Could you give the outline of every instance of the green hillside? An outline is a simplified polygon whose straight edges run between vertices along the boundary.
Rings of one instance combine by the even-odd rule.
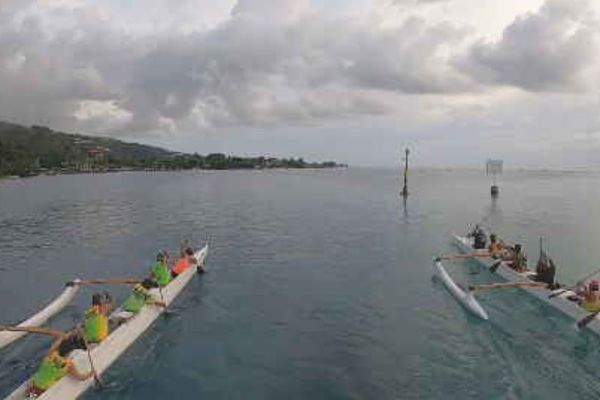
[[[185,169],[200,168],[207,169],[260,168],[326,168],[340,166],[334,162],[316,163],[308,163],[301,159],[283,159],[259,157],[238,157],[221,154],[210,154],[206,156],[177,153],[160,148],[136,143],[129,143],[114,139],[56,132],[46,127],[36,126],[27,127],[0,121],[0,176],[12,175],[27,176],[49,173],[101,172],[128,169],[139,170],[147,169],[156,170]]]

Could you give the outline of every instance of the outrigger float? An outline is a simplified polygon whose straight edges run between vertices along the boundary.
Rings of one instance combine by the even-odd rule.
[[[456,235],[452,235],[452,241],[463,254],[455,258],[473,259],[480,266],[498,275],[508,282],[474,286],[469,287],[468,291],[459,288],[459,292],[450,288],[453,283],[458,286],[446,272],[441,263],[441,259],[437,257],[434,263],[436,273],[442,280],[453,296],[467,309],[476,315],[484,319],[488,315],[474,297],[474,292],[488,290],[506,288],[519,288],[556,309],[577,322],[579,327],[587,327],[600,336],[600,312],[591,312],[582,307],[580,296],[574,291],[576,287],[584,286],[592,277],[600,272],[597,271],[581,280],[571,287],[565,288],[551,288],[548,283],[535,281],[536,273],[532,271],[519,272],[515,270],[506,262],[490,257],[487,249],[475,249],[473,238]],[[464,298],[468,299],[466,304]]]
[[[88,370],[93,369],[96,376],[101,375],[141,334],[164,312],[165,308],[152,305],[147,305],[137,314],[122,323],[103,341],[92,346],[89,352],[78,350],[74,350],[70,355],[75,364]],[[160,298],[168,307],[191,280],[200,266],[203,265],[208,251],[207,245],[193,255],[198,262],[180,274],[162,289],[151,289],[150,293],[156,298]],[[42,400],[65,400],[76,399],[95,383],[95,378],[91,377],[86,380],[78,380],[68,375],[61,379],[35,399]],[[4,400],[29,400],[28,391],[31,383],[28,379]],[[66,289],[61,296],[51,304],[63,305]],[[110,319],[118,319],[119,309],[111,314]],[[50,305],[36,315],[41,313],[45,316]],[[58,306],[50,309],[56,314]],[[8,333],[19,333],[23,332],[4,332]],[[93,366],[89,363],[93,359]],[[30,322],[31,318],[23,323]],[[79,285],[73,285],[69,287],[75,287]],[[42,318],[34,321],[39,322]]]
[[[67,285],[63,292],[43,309],[31,317],[17,325],[19,327],[39,327],[43,325],[51,318],[63,309],[67,305],[70,303],[79,289],[78,281],[76,280]],[[0,349],[27,335],[28,332],[23,331],[21,332],[15,332],[2,331],[0,334]]]

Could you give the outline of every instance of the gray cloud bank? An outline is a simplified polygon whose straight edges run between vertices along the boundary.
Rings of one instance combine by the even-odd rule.
[[[95,7],[52,8],[50,19],[29,10],[28,3],[2,0],[0,14],[0,119],[29,123],[45,123],[59,128],[88,130],[103,133],[180,131],[215,126],[260,126],[284,123],[309,124],[361,114],[392,114],[399,96],[447,96],[478,93],[497,86],[512,86],[528,91],[583,91],[585,73],[595,62],[598,32],[596,22],[581,2],[550,0],[536,13],[519,17],[507,27],[501,38],[494,42],[469,42],[467,30],[445,22],[433,24],[415,16],[392,28],[378,28],[358,19],[329,16],[299,0],[238,0],[228,19],[209,29],[184,32],[175,30],[147,35],[135,35],[113,26],[109,18]]]

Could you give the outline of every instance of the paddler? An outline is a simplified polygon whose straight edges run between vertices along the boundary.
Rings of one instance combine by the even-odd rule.
[[[87,341],[91,343],[98,343],[104,340],[109,335],[109,326],[108,315],[115,307],[114,299],[106,292],[104,294],[96,293],[92,296],[92,306],[85,312],[84,319],[84,334]]]
[[[156,257],[156,262],[151,268],[151,278],[158,283],[159,286],[164,287],[168,285],[171,280],[171,274],[168,267],[167,262],[167,254],[164,252],[160,252]]]
[[[598,280],[593,280],[584,288],[583,295],[583,301],[581,305],[584,309],[590,312],[595,312],[600,311],[600,286]]]
[[[130,313],[135,314],[139,313],[143,307],[147,304],[155,305],[161,307],[166,307],[166,303],[154,299],[149,291],[150,289],[158,287],[157,283],[151,279],[146,279],[140,284],[135,285],[132,292],[123,305],[123,310]]]
[[[501,254],[505,247],[504,243],[502,241],[498,240],[496,235],[491,233],[490,238],[490,243],[488,247],[488,250],[491,254],[493,258],[498,258]]]
[[[186,239],[182,241],[180,245],[180,257],[185,257],[187,253],[188,249],[191,249],[193,253],[193,248],[189,239]]]
[[[505,262],[506,260],[510,267],[516,271],[521,273],[527,271],[527,257],[520,244],[515,244],[513,248],[506,250],[510,250],[506,256]]]
[[[487,238],[485,232],[478,226],[480,225],[475,225],[475,228],[466,236],[468,237],[472,237],[473,239],[473,245],[474,249],[485,249],[486,247]]]
[[[172,277],[174,278],[192,266],[196,264],[197,261],[194,256],[194,251],[192,247],[187,247],[184,252],[182,256],[176,263],[173,268],[171,272]],[[198,272],[204,272],[204,270],[199,267],[201,270]]]
[[[37,371],[33,376],[29,390],[29,394],[28,398],[35,398],[39,396],[62,378],[68,374],[79,380],[85,380],[91,377],[93,373],[91,370],[85,373],[80,372],[76,367],[73,361],[69,356],[72,351],[78,349],[86,349],[85,341],[79,330],[75,330],[57,339],[53,344],[47,354],[43,359],[41,364]]]

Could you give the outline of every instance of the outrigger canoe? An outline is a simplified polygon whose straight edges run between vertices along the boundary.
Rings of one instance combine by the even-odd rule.
[[[98,375],[102,374],[132,343],[164,312],[164,308],[152,305],[147,305],[136,315],[121,324],[103,341],[92,348],[90,352],[94,367]],[[203,264],[208,251],[208,245],[194,254],[198,264],[187,269],[170,282],[166,287],[162,288],[162,297],[157,289],[150,289],[154,299],[159,299],[169,306],[195,275],[198,266]],[[67,375],[36,399],[43,400],[68,400],[75,399],[83,393],[94,384],[94,377],[81,381]],[[6,400],[28,400],[27,395],[31,380],[28,380],[7,397]],[[72,354],[75,364],[89,366],[88,356],[85,351],[75,350],[76,354]],[[117,310],[111,317],[116,317]]]
[[[77,279],[69,284],[60,295],[43,309],[36,314],[19,324],[18,327],[38,327],[43,325],[51,318],[63,309],[68,304],[69,304],[79,289],[77,283]],[[27,332],[12,332],[4,331],[0,333],[0,349],[6,346],[24,336],[27,335]]]
[[[577,321],[589,316],[591,313],[580,306],[577,300],[577,294],[570,290],[558,289],[552,290],[542,287],[519,287],[521,289],[537,298],[547,304],[560,311],[567,316]],[[499,265],[494,272],[507,281],[512,282],[534,281],[536,274],[532,271],[528,271],[521,273],[516,271],[503,262]],[[473,239],[457,235],[453,235],[453,241],[460,251],[467,254],[476,253],[488,254],[486,249],[478,250],[473,248]],[[490,257],[473,257],[473,260],[483,267],[489,270],[492,265],[496,264],[499,261]],[[586,326],[600,336],[600,318],[597,316]]]
[[[461,305],[474,314],[484,320],[488,320],[488,314],[478,302],[471,291],[466,291],[453,281],[439,260],[435,260],[435,266],[437,275],[453,297],[457,299]]]

